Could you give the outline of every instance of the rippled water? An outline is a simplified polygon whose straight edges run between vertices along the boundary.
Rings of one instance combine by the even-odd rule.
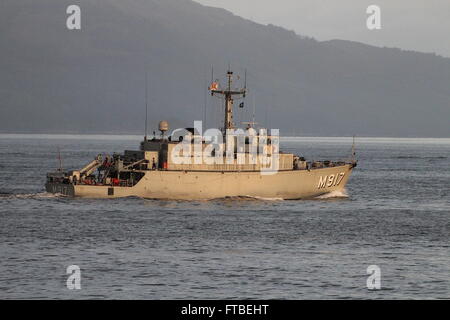
[[[46,194],[43,189],[46,172],[55,168],[57,146],[61,147],[64,167],[76,169],[100,152],[117,152],[138,147],[139,137],[0,135],[0,298],[142,298],[146,299],[187,298],[271,298],[293,299],[316,298],[450,298],[450,139],[404,139],[362,138],[357,140],[359,164],[349,182],[347,189],[348,197],[329,198],[304,201],[273,201],[234,199],[198,202],[160,201],[135,198],[103,200],[73,199]],[[282,144],[286,149],[300,153],[309,158],[347,157],[352,139],[336,138],[285,139]],[[66,267],[77,264],[81,269],[81,290],[67,290],[66,285]],[[381,268],[381,291],[371,291],[366,288],[367,267],[374,264]]]

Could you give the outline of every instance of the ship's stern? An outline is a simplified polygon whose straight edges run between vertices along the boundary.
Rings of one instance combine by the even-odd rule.
[[[67,172],[57,171],[55,172],[51,172],[47,174],[47,180],[45,184],[45,188],[47,193],[61,194],[66,196],[70,196],[75,197],[75,189],[73,184],[68,177]]]
[[[73,184],[67,184],[51,182],[47,182],[45,185],[46,192],[51,193],[74,197],[75,195],[75,189]]]

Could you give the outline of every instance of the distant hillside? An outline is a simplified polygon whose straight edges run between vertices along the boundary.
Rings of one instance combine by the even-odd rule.
[[[15,132],[142,133],[144,126],[145,69],[149,74],[149,120],[153,128],[159,119],[168,119],[172,128],[191,125],[193,120],[203,118],[205,98],[207,103],[207,127],[217,126],[222,117],[220,101],[204,94],[213,63],[217,76],[224,74],[229,63],[237,73],[247,68],[249,92],[244,110],[236,110],[237,121],[248,120],[255,100],[257,121],[272,128],[280,128],[283,134],[314,135],[450,136],[450,59],[433,55],[388,48],[381,48],[340,40],[321,42],[272,25],[264,26],[236,16],[226,10],[202,6],[189,0],[3,0],[0,4],[0,132]],[[66,7],[71,4],[79,4],[82,11],[82,31],[66,30]]]

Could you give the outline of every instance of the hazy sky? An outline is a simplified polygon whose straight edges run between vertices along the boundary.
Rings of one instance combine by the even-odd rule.
[[[450,0],[309,0],[194,0],[200,3],[211,6],[222,7],[238,15],[260,23],[266,24],[270,23],[284,27],[302,35],[311,36],[319,40],[339,39],[352,40],[379,46],[398,47],[404,49],[415,50],[425,52],[434,52],[440,55],[450,57]],[[369,31],[366,26],[367,17],[366,10],[368,6],[373,4],[378,5],[381,9],[382,30]]]

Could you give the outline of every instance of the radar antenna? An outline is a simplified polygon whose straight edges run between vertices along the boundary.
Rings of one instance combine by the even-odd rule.
[[[62,164],[62,159],[59,145],[57,148],[58,154],[58,158],[59,166],[58,171],[61,172],[63,171]]]
[[[247,90],[245,86],[243,89],[232,89],[233,76],[233,72],[229,69],[227,72],[227,85],[226,89],[219,89],[219,82],[212,82],[209,88],[212,96],[216,95],[224,98],[225,102],[225,110],[224,127],[223,129],[225,134],[227,129],[234,129],[233,116],[233,98],[235,95],[237,99],[241,98],[245,98]]]
[[[352,154],[351,159],[352,163],[356,163],[356,159],[355,146],[355,135],[353,135],[352,149],[351,153],[352,151]]]
[[[147,141],[148,120],[148,74],[146,70],[145,77],[145,132],[144,141]]]
[[[252,98],[253,105],[253,109],[252,120],[251,121],[247,121],[241,122],[243,124],[248,126],[248,128],[253,128],[257,125],[260,124],[255,120],[256,118],[256,109],[255,98],[255,94],[254,92]]]

